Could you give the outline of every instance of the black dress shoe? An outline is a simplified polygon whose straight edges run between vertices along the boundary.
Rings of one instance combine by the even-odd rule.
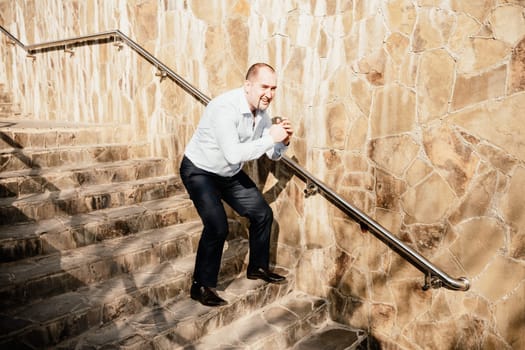
[[[202,304],[208,306],[220,306],[228,304],[224,299],[220,298],[213,289],[201,285],[196,283],[193,283],[190,291],[190,295],[192,299],[198,301]]]
[[[247,278],[252,280],[257,279],[261,279],[267,282],[272,283],[278,284],[283,283],[287,280],[286,279],[285,277],[272,272],[269,270],[264,268],[258,267],[260,268],[252,269],[248,269],[247,274]]]

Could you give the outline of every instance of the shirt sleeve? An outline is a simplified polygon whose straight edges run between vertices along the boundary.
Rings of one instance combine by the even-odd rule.
[[[238,131],[242,129],[242,125],[238,124],[243,122],[239,117],[239,112],[231,106],[223,105],[215,109],[211,124],[214,131],[217,143],[223,154],[227,162],[231,164],[238,164],[247,161],[257,159],[267,152],[272,151],[274,144],[272,137],[266,132],[258,139],[241,142],[241,136]]]

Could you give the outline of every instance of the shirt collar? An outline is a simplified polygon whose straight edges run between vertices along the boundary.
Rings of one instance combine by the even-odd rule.
[[[248,114],[253,115],[251,111],[250,107],[248,103],[244,89],[245,88],[239,88],[240,100],[240,110],[242,114]]]

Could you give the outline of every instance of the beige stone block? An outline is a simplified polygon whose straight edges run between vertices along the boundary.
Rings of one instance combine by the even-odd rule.
[[[451,114],[450,121],[461,126],[474,135],[488,141],[513,155],[519,159],[525,159],[525,141],[520,131],[522,127],[521,111],[525,110],[525,94],[516,94],[498,101],[492,101],[470,109]],[[494,120],[498,121],[497,125],[494,125]]]
[[[381,208],[376,208],[375,214],[375,219],[378,223],[396,236],[399,231],[401,227],[402,221],[401,213],[398,211],[394,211],[388,210]]]
[[[411,246],[412,244],[416,251],[428,258],[432,256],[440,247],[444,236],[446,236],[448,227],[442,224],[427,224],[421,225],[417,224],[413,224],[409,226],[403,226],[400,233],[401,237],[410,237]]]
[[[476,149],[481,156],[489,161],[491,165],[503,173],[508,174],[514,167],[518,162],[516,158],[509,154],[504,150],[494,146],[494,145],[487,143],[481,143],[476,146]]]
[[[372,16],[375,16],[380,8],[380,3],[376,2],[357,1],[359,2],[355,3],[354,2],[353,10],[356,22]]]
[[[453,223],[457,223],[461,221],[486,215],[488,216],[490,211],[494,194],[495,196],[498,177],[496,171],[491,171],[481,175],[474,179],[469,190],[466,194],[457,210],[451,215],[450,220]]]
[[[483,22],[486,17],[497,3],[497,0],[474,0],[468,1],[456,0],[452,0],[450,5],[452,9],[459,12],[463,12],[468,15],[476,19],[480,22]]]
[[[388,335],[392,335],[395,324],[395,318],[396,310],[394,305],[382,304],[371,304],[370,309],[371,331],[374,333],[378,333]]]
[[[427,8],[421,8],[418,12],[417,20],[412,39],[413,51],[417,52],[442,47],[448,40],[452,32],[455,20],[455,16],[449,11],[436,7],[431,7]]]
[[[426,154],[432,163],[447,181],[457,195],[463,195],[476,170],[479,160],[472,148],[465,144],[453,129],[446,125],[438,127],[434,127],[424,130],[423,141]]]
[[[384,303],[394,303],[394,297],[389,285],[388,275],[383,272],[370,272],[371,286],[371,292],[370,299],[373,301],[380,301]],[[392,315],[389,316],[393,319]]]
[[[444,320],[453,316],[456,310],[452,310],[448,302],[444,292],[438,291],[434,293],[434,298],[433,298],[431,307],[429,311],[429,316],[434,320]]]
[[[330,215],[325,214],[326,212],[326,205],[320,197],[317,197],[315,202],[313,201],[306,206],[305,213],[306,221],[305,219],[304,244],[309,248],[331,247],[334,243],[333,231],[332,231]],[[315,217],[315,221],[311,219]]]
[[[472,17],[467,14],[468,13],[458,12],[456,19],[456,25],[453,30],[452,34],[449,40],[449,46],[456,54],[460,54],[468,47],[468,43],[472,41],[471,37],[475,35],[480,31],[481,24]],[[466,2],[461,1],[457,1],[457,3],[461,4]],[[488,1],[480,0],[481,2],[485,3]]]
[[[328,96],[336,100],[339,99],[345,99],[350,95],[351,91],[349,87],[353,82],[353,73],[348,66],[339,67],[334,73],[329,81],[329,87]]]
[[[330,107],[327,112],[326,123],[323,129],[326,130],[326,147],[338,149],[344,149],[345,142],[346,138],[346,131],[348,128],[349,120],[348,112],[346,109],[344,104],[337,104]]]
[[[158,34],[157,31],[157,25],[152,25],[157,23],[158,19],[157,15],[158,11],[158,3],[154,1],[146,1],[141,3],[134,5],[131,10],[134,11],[136,21],[135,25],[137,29],[135,33],[136,35],[136,41],[143,45],[147,42],[155,39]]]
[[[407,330],[407,336],[422,347],[426,349],[446,350],[449,349],[473,349],[480,348],[483,336],[482,322],[464,314],[460,319],[441,322],[419,322],[413,327]]]
[[[366,271],[381,272],[388,272],[392,265],[392,261],[393,251],[382,241],[372,232],[368,231],[362,232],[367,235],[368,242],[364,251],[363,252],[363,258],[357,262],[361,263],[360,268]]]
[[[249,29],[244,18],[229,18],[226,24],[226,29],[228,33],[229,38],[229,42],[231,49],[231,54],[235,61],[239,67],[248,67],[249,65],[248,59],[249,37]]]
[[[408,280],[404,281],[395,281],[389,284],[394,295],[395,303],[397,311],[395,323],[401,327],[410,323],[427,312],[427,310],[431,307],[432,299],[432,293],[423,291],[419,282]]]
[[[400,32],[409,35],[412,33],[417,17],[417,12],[416,8],[412,2],[407,0],[389,0],[383,6],[389,29],[393,32]]]
[[[457,299],[459,303],[461,300],[462,302],[460,309],[452,308],[456,313],[460,313],[469,312],[472,316],[482,320],[486,320],[487,322],[491,322],[493,315],[491,304],[485,299],[478,296],[471,295],[467,295],[463,298],[453,298],[449,296],[448,300]]]
[[[508,190],[502,197],[500,206],[502,214],[506,222],[519,232],[524,232],[523,228],[525,227],[525,199],[522,192],[525,185],[525,168],[519,166],[514,172],[511,178]]]
[[[406,172],[406,181],[409,186],[414,186],[432,172],[432,168],[425,162],[418,157],[409,167]]]
[[[396,85],[391,85],[377,90],[374,99],[371,115],[371,137],[374,138],[398,134],[410,131],[414,128],[416,99],[414,93],[409,89]]]
[[[328,282],[333,278],[335,271],[333,265],[333,259],[331,255],[335,253],[335,249],[313,249],[304,252],[297,266],[296,275],[296,280],[297,288],[304,290],[313,295],[322,296],[326,295]]]
[[[525,233],[518,233],[512,238],[510,246],[510,250],[509,253],[512,258],[519,259],[523,261],[525,261]]]
[[[357,105],[364,116],[368,117],[370,113],[372,102],[372,92],[369,87],[368,83],[363,79],[354,79],[356,78],[350,80],[350,86],[351,96],[353,100]]]
[[[408,87],[415,88],[416,86],[418,70],[419,65],[420,55],[415,54],[411,54],[406,56],[404,61],[399,68],[398,77],[399,82],[403,85]]]
[[[373,160],[382,168],[396,176],[401,177],[407,168],[413,161],[419,151],[419,147],[410,135],[402,135],[398,136],[394,136],[371,140],[369,147],[369,157]]]
[[[391,63],[384,50],[383,49],[379,49],[364,57],[357,62],[356,67],[358,73],[365,75],[370,84],[377,86],[385,85],[385,81],[390,82],[394,80],[385,78],[385,75],[388,75],[388,69]]]
[[[522,293],[521,298],[523,301],[523,289],[525,277],[525,268],[523,264],[509,258],[498,255],[493,260],[489,266],[485,269],[478,279],[475,280],[473,284],[473,291],[478,293],[492,302],[501,301],[506,300],[511,293]]]
[[[469,76],[465,75],[461,75],[456,78],[456,80],[452,97],[452,110],[456,110],[481,102],[504,96],[506,87],[507,69],[507,65],[503,65],[479,75]]]
[[[349,218],[332,218],[332,224],[334,232],[335,241],[338,247],[349,254],[357,247],[361,247],[365,245],[368,240],[367,237],[367,233],[361,231],[359,224]]]
[[[395,210],[399,209],[399,199],[406,190],[406,185],[403,181],[396,178],[388,173],[378,170],[376,173],[376,181],[375,188],[376,202],[376,206],[384,209]]]
[[[385,45],[385,49],[395,64],[398,66],[402,65],[406,58],[409,53],[408,49],[409,49],[410,42],[408,37],[398,32],[393,32],[386,40]]]
[[[454,229],[457,233],[457,239],[450,247],[450,251],[454,254],[469,276],[473,277],[478,275],[492,263],[494,256],[504,249],[505,236],[506,232],[504,227],[495,219],[483,217],[470,220],[455,226]]]
[[[365,116],[360,116],[357,120],[353,121],[349,130],[345,149],[349,151],[365,152],[366,145],[366,141],[368,136],[369,120]]]
[[[374,187],[374,178],[370,174],[366,173],[346,173],[342,179],[341,186],[346,187],[351,187],[362,188],[367,190],[372,191]]]
[[[520,285],[507,297],[496,305],[495,310],[496,326],[500,334],[502,334],[507,344],[509,344],[512,349],[520,349],[525,348],[525,334],[523,331],[523,326],[525,323],[525,283],[522,281]]]
[[[511,93],[523,91],[525,90],[525,39],[523,39],[516,46],[512,51],[510,69],[510,79],[509,83],[510,87],[509,89]]]
[[[301,243],[301,228],[299,225],[300,220],[297,212],[293,206],[288,205],[286,206],[282,206],[279,211],[277,217],[280,219],[275,224],[279,226],[276,229],[278,233],[279,241],[285,244],[292,246],[299,246]]]
[[[352,33],[345,40],[345,49],[346,57],[352,60],[358,58],[365,57],[382,49],[383,42],[386,37],[387,31],[382,18],[383,17],[375,15],[364,19],[354,26]],[[379,4],[375,4],[372,6],[376,6]]]
[[[370,292],[368,282],[369,276],[364,272],[352,266],[347,269],[345,273],[342,277],[339,286],[339,290],[345,295],[350,297],[368,299],[370,298]]]
[[[520,6],[516,4],[509,4],[496,7],[492,12],[489,18],[490,24],[496,39],[504,41],[514,46],[525,34],[525,19],[524,15],[525,11],[522,4]]]
[[[448,184],[438,174],[433,174],[415,187],[409,189],[401,198],[403,208],[408,216],[405,221],[409,222],[432,223],[442,220],[448,210],[452,207],[456,199],[454,192],[450,188]]]
[[[191,1],[189,5],[193,14],[198,18],[212,25],[216,25],[220,23],[220,21],[224,14],[222,6],[221,1],[210,1],[206,2],[196,1]]]
[[[482,344],[481,348],[484,349],[496,349],[513,350],[510,345],[508,345],[502,337],[493,333],[494,332],[489,332],[485,337]]]
[[[417,90],[418,116],[420,122],[427,122],[438,118],[447,113],[449,102],[450,92],[453,85],[455,61],[445,50],[432,50],[422,54],[419,71],[417,85]]]
[[[511,50],[509,45],[501,41],[490,38],[470,38],[465,45],[465,47],[458,60],[458,71],[462,73],[472,73],[481,71],[490,68],[491,66],[498,65],[506,61]]]

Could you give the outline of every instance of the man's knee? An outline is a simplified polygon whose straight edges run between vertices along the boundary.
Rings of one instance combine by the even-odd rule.
[[[273,220],[273,211],[271,207],[266,203],[263,204],[265,205],[261,205],[257,210],[252,213],[249,214],[248,217],[250,221],[260,223],[272,222]]]

